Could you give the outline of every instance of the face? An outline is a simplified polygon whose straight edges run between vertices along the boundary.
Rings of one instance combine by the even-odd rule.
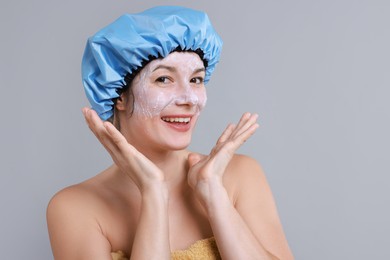
[[[190,143],[192,132],[200,112],[205,106],[207,98],[203,80],[205,76],[205,69],[202,61],[197,54],[190,52],[173,52],[165,58],[152,61],[140,71],[133,81],[131,86],[134,98],[134,104],[132,116],[126,120],[126,130],[130,143],[134,143],[142,139],[144,145],[153,143],[163,149],[172,149],[174,150],[186,148]]]

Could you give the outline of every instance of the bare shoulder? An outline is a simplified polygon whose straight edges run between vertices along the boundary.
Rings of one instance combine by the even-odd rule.
[[[85,225],[88,221],[88,225],[92,225],[91,219],[94,219],[94,216],[101,203],[95,195],[94,191],[85,183],[78,184],[67,187],[56,193],[51,199],[47,208],[47,217],[49,232],[56,229],[59,223],[76,226],[79,222]],[[99,226],[97,222],[95,226]]]
[[[97,199],[92,190],[84,182],[79,184],[73,185],[65,188],[56,193],[51,199],[48,205],[47,211],[48,217],[54,214],[55,212],[68,211],[72,212],[72,214],[82,215],[90,210],[97,203]]]
[[[226,185],[232,187],[232,192],[234,192],[234,204],[239,210],[242,207],[250,207],[251,204],[257,204],[258,208],[260,205],[264,208],[275,208],[275,203],[271,189],[261,165],[255,159],[245,155],[236,154],[233,158],[226,172]]]
[[[116,197],[116,191],[110,187],[110,179],[105,177],[106,171],[85,181],[65,188],[56,193],[49,202],[47,209],[47,219],[49,227],[49,233],[53,223],[61,223],[61,221],[66,221],[66,224],[75,226],[81,224],[85,226],[86,222],[90,228],[101,229],[101,223],[105,216],[107,211],[112,209],[110,207],[112,197]]]
[[[117,184],[120,180],[118,181],[110,168],[83,182],[67,187],[56,193],[50,201],[48,207],[48,216],[52,212],[65,210],[64,211],[70,210],[80,216],[97,218],[93,215],[104,216],[101,212],[107,210],[107,207],[111,207],[113,198],[118,202],[122,202],[119,189],[117,188]]]
[[[239,154],[235,154],[232,159],[229,165],[228,169],[230,173],[236,175],[237,178],[240,174],[239,178],[246,177],[254,177],[255,175],[259,176],[259,177],[264,175],[263,171],[260,164],[253,158],[246,155]]]
[[[55,259],[86,259],[87,255],[92,256],[100,256],[105,255],[109,258],[110,244],[102,231],[98,219],[95,217],[102,208],[102,203],[87,183],[80,183],[66,188],[56,193],[50,201],[47,210],[47,221],[51,245]]]
[[[239,154],[235,154],[232,159],[227,168],[224,177],[224,182],[227,187],[231,189],[234,194],[235,199],[237,198],[238,194],[242,189],[249,188],[248,185],[251,186],[255,185],[259,187],[259,186],[268,186],[266,178],[263,170],[261,166],[254,158],[244,155]]]

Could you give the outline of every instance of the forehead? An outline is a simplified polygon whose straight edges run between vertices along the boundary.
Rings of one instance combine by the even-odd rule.
[[[203,62],[199,56],[199,55],[193,52],[175,52],[171,53],[166,57],[162,59],[158,59],[154,60],[148,64],[147,64],[146,68],[147,66],[152,71],[159,66],[163,65],[161,66],[175,67],[179,69],[188,69],[193,70],[201,68],[205,68]]]

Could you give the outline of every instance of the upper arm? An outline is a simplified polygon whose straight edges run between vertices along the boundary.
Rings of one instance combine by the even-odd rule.
[[[236,183],[236,193],[235,207],[245,222],[258,240],[268,251],[281,259],[293,259],[292,255],[285,237],[272,193],[261,166],[253,159],[246,156],[237,155],[234,160],[233,170]]]
[[[102,259],[106,260],[111,259],[110,253],[111,247],[109,242],[101,231],[99,224],[94,216],[93,208],[95,203],[81,192],[76,189],[68,188],[55,195],[50,202],[47,209],[47,221],[49,233],[53,254],[55,259],[69,259],[73,260],[82,259]]]

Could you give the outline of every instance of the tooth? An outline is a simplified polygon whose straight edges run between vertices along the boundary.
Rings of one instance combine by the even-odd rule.
[[[170,123],[174,122],[179,123],[177,122],[183,123],[187,123],[192,119],[190,118],[173,118],[163,117],[162,120],[168,122],[172,122]]]

